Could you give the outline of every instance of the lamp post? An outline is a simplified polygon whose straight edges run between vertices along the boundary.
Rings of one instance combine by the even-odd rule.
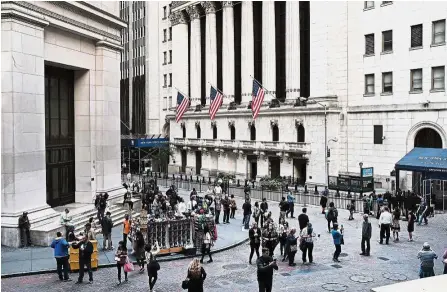
[[[363,162],[361,162],[359,163],[360,169],[360,176],[361,180],[360,191],[360,197],[363,197],[363,171],[362,173]]]

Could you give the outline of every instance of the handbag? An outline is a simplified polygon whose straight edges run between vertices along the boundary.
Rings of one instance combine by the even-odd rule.
[[[134,271],[134,268],[133,263],[128,260],[128,259],[127,257],[126,262],[124,265],[124,270],[125,272],[129,272]]]
[[[291,253],[292,252],[296,252],[297,250],[297,245],[291,245],[290,248]],[[300,247],[301,249],[301,245],[300,243]]]
[[[186,279],[182,281],[182,288],[185,290],[189,288],[189,278],[186,278]]]

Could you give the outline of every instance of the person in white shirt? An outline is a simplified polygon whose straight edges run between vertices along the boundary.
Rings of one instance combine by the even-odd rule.
[[[215,194],[218,196],[222,194],[222,187],[221,189],[220,185],[216,185],[214,189]]]
[[[196,208],[197,204],[197,203],[194,198],[190,198],[192,199],[187,203],[187,208],[189,211],[193,211]]]
[[[389,244],[390,232],[390,228],[392,221],[392,215],[389,211],[389,207],[384,207],[384,212],[382,212],[379,219],[380,233],[380,244],[383,244],[383,238],[386,237],[386,242],[387,246]]]
[[[177,205],[177,215],[182,216],[184,212],[188,211],[187,210],[187,207],[182,198],[179,203]]]
[[[66,235],[66,239],[68,242],[68,236],[70,232],[74,231],[74,226],[72,222],[71,223],[72,219],[71,215],[69,215],[69,209],[65,209],[64,213],[62,213],[60,220],[60,224],[64,226],[65,226]]]

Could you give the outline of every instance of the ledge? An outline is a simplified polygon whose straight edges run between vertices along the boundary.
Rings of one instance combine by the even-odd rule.
[[[393,50],[389,51],[385,51],[381,52],[381,55],[393,54]]]
[[[364,8],[363,11],[368,11],[376,8],[374,7],[376,6],[371,6],[373,7]]]
[[[369,93],[367,94],[363,94],[364,97],[370,97],[375,96],[375,93]]]
[[[383,92],[379,95],[384,96],[389,96],[393,95],[393,92]]]
[[[423,90],[415,90],[413,91],[409,91],[409,94],[422,94],[423,92]]]
[[[423,49],[423,46],[418,46],[416,47],[410,47],[409,50],[410,51],[416,50]]]
[[[387,3],[382,3],[380,6],[382,7],[391,5],[394,3],[391,1]]]
[[[444,41],[443,43],[435,44],[431,44],[430,47],[434,47],[445,46],[446,44]]]
[[[364,54],[363,57],[365,58],[366,57],[370,57],[375,56],[375,53],[371,53],[373,54]]]
[[[443,89],[432,89],[431,88],[430,93],[445,92],[445,88]]]

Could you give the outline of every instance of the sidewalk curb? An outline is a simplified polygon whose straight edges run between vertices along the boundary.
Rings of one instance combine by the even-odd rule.
[[[34,271],[19,273],[7,274],[1,275],[1,279],[29,276],[36,275],[48,274],[53,273],[57,273],[57,269],[46,269],[48,270]],[[212,251],[211,255],[212,254],[223,252],[241,245],[249,241],[249,237],[245,239],[240,241],[222,248]],[[163,259],[163,257],[160,257],[156,260],[159,262],[167,262],[186,259],[193,258],[201,256],[200,252],[199,254],[187,256],[176,258],[169,258]],[[116,263],[110,263],[108,264],[104,264],[98,265],[97,269],[106,268],[116,267]],[[132,262],[136,265],[138,263]],[[69,273],[72,274],[74,273]]]

